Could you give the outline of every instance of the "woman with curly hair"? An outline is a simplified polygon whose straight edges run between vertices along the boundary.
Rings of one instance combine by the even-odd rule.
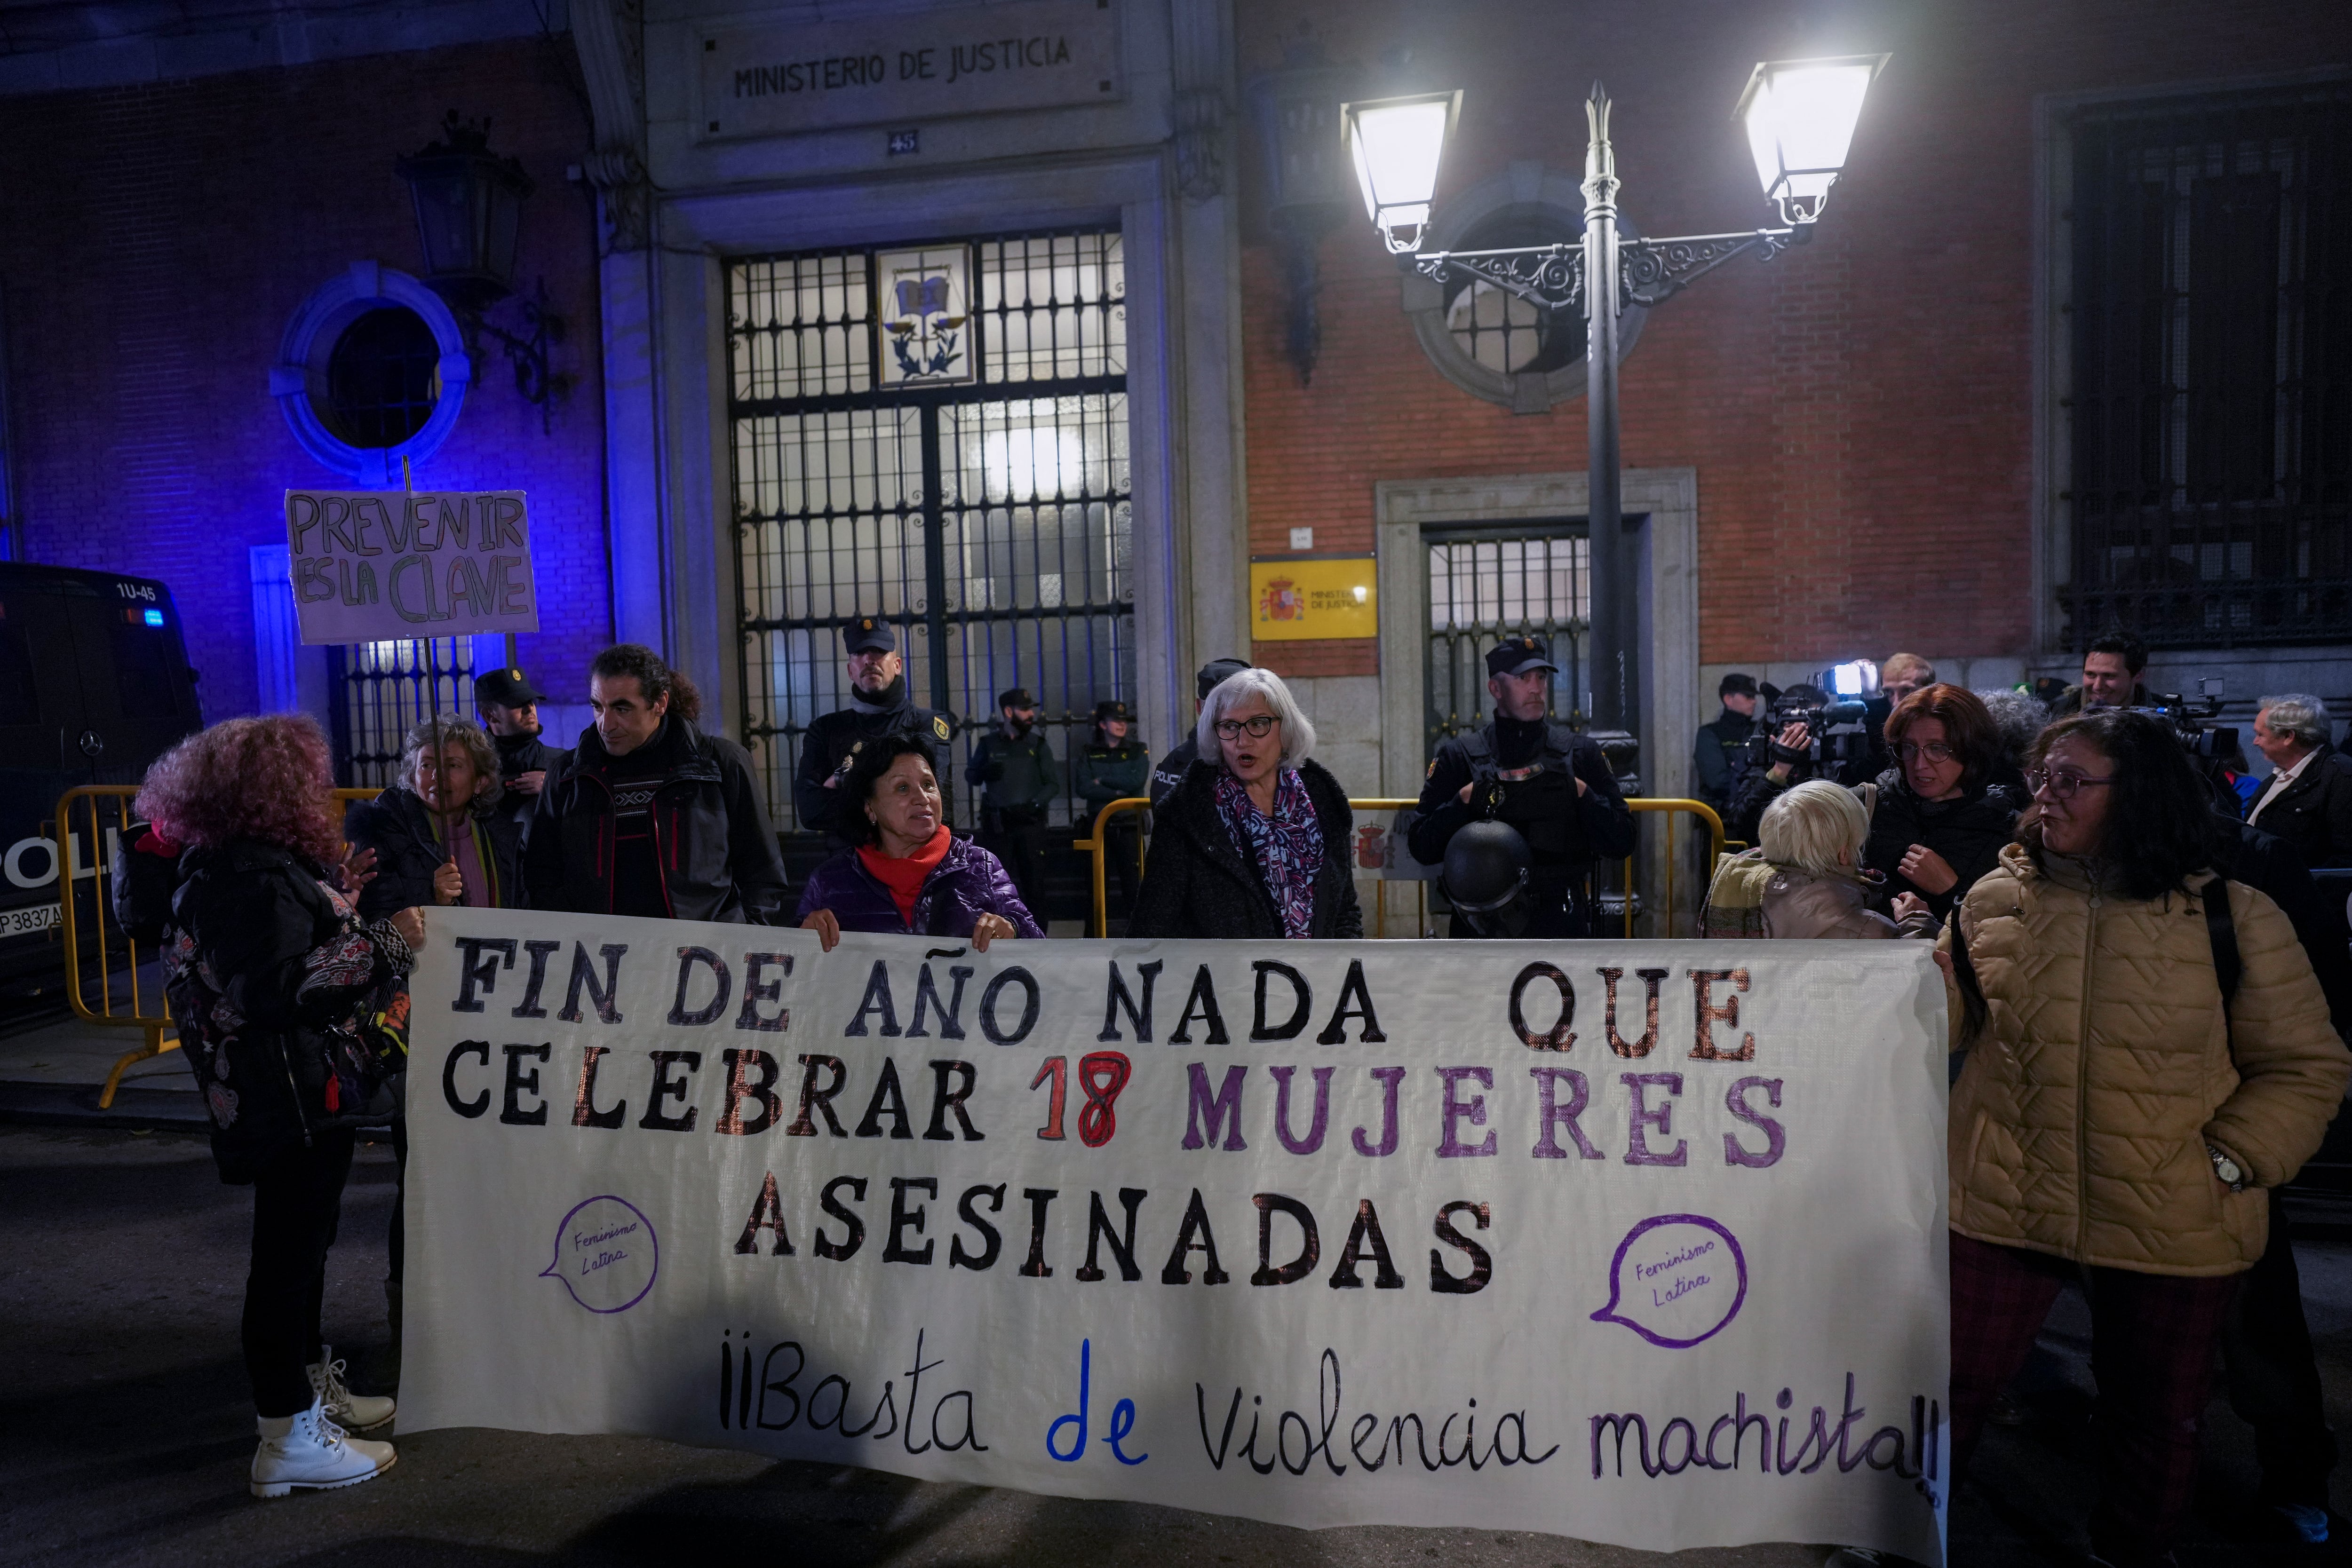
[[[357,1126],[383,1124],[394,1107],[384,1013],[408,969],[423,925],[414,911],[363,923],[346,887],[369,876],[364,856],[347,856],[327,807],[331,783],[326,738],[308,716],[283,715],[221,722],[176,746],[152,768],[135,806],[158,837],[182,848],[165,978],[172,1012],[211,1117],[213,1150],[223,1181],[255,1187],[255,1212],[241,1340],[261,1439],[250,1469],[250,1490],[263,1498],[358,1484],[393,1465],[393,1446],[345,1436],[391,1420],[394,1402],[351,1394],[320,1332],[324,1263],[335,1234]]]

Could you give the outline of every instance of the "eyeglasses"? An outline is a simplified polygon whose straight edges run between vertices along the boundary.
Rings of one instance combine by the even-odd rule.
[[[2113,776],[2095,778],[2068,772],[2052,772],[2045,769],[2034,769],[2025,772],[2024,779],[2031,792],[2038,796],[2046,790],[2055,800],[2069,800],[2083,788],[2090,786],[2106,786],[2114,781]]]
[[[1893,748],[1899,760],[1906,764],[1923,756],[1929,761],[1941,764],[1952,760],[1956,755],[1953,747],[1947,743],[1939,741],[1915,743],[1906,741],[1898,744]]]
[[[1244,731],[1253,738],[1262,738],[1270,734],[1280,721],[1275,715],[1258,715],[1245,720],[1227,719],[1217,721],[1213,727],[1215,732],[1223,740],[1237,739]]]

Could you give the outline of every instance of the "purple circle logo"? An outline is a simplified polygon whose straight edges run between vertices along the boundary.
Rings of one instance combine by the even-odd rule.
[[[1621,1323],[1659,1347],[1680,1350],[1696,1346],[1721,1331],[1738,1312],[1747,1294],[1748,1278],[1743,1251],[1730,1231],[1714,1219],[1696,1215],[1663,1215],[1641,1221],[1620,1242],[1611,1267],[1611,1297],[1606,1306],[1590,1315],[1594,1321]]]
[[[652,1287],[658,1269],[658,1247],[652,1225],[641,1210],[620,1197],[605,1195],[578,1204],[565,1215],[556,1229],[552,1261],[538,1277],[558,1279],[579,1306],[595,1313],[624,1312],[644,1299]]]

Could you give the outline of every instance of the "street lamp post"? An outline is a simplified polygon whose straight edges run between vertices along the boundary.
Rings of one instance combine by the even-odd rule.
[[[1624,559],[1620,481],[1618,372],[1619,313],[1629,306],[1656,306],[1738,255],[1754,253],[1764,261],[1807,239],[1843,165],[1867,88],[1887,55],[1759,63],[1734,113],[1744,123],[1764,193],[1784,225],[1739,233],[1620,241],[1609,97],[1596,81],[1588,100],[1582,244],[1421,254],[1430,223],[1440,159],[1460,108],[1459,91],[1346,104],[1343,131],[1369,213],[1391,253],[1433,281],[1467,276],[1547,311],[1581,309],[1586,320],[1589,476],[1587,692],[1579,695],[1591,729],[1632,732],[1638,714],[1633,596]],[[1615,279],[1616,287],[1587,289],[1587,279]]]

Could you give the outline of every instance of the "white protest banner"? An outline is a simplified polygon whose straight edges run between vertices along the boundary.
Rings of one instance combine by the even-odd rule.
[[[291,576],[303,643],[319,644],[537,632],[538,622],[527,505],[524,492],[362,492],[288,490],[285,497]]]
[[[1778,1540],[1869,1545],[1937,1563],[1948,1485],[1944,991],[1924,943],[1198,943],[1003,941],[982,955],[952,941],[847,936],[830,955],[800,930],[436,909],[414,984],[403,1431],[466,1425],[560,1433],[629,1432],[965,1483],[1156,1502],[1305,1526],[1377,1522],[1524,1529],[1659,1550]]]

